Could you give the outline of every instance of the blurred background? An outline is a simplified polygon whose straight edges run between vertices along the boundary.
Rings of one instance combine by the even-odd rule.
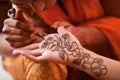
[[[9,1],[10,0],[0,0],[0,32],[2,30],[3,24],[4,19],[8,17],[7,14],[8,9],[12,8],[11,7],[11,5]]]
[[[7,14],[8,9],[12,8],[11,7],[11,5],[9,1],[10,0],[0,0],[0,33],[2,30],[4,19],[6,19],[8,17]],[[0,80],[13,80],[9,73],[5,70],[2,64],[2,56],[0,56]],[[1,40],[1,39],[0,38],[0,40]],[[0,52],[0,54],[1,54],[1,53]]]

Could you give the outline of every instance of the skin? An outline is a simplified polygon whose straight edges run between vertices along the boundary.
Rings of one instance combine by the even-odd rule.
[[[9,18],[4,21],[4,26],[2,31],[4,34],[5,39],[7,40],[12,47],[16,48],[25,46],[34,42],[38,42],[42,40],[33,34],[34,28],[32,25],[37,24],[37,25],[41,25],[41,24],[34,20],[25,13],[21,8],[21,7],[13,5],[13,6],[16,10],[16,14],[15,19]],[[55,1],[53,0],[53,1],[51,0],[49,3],[49,0],[47,5],[46,0],[45,1],[43,0],[37,0],[32,3],[29,4],[33,6],[32,7],[35,12],[39,12],[40,11],[38,9],[43,10],[43,8],[46,9],[52,6]],[[41,27],[39,28],[41,32],[47,32],[47,29],[43,27]],[[37,10],[36,8],[36,3],[40,3],[42,5],[38,7],[37,8],[38,8]],[[12,0],[14,1],[16,0]]]
[[[39,62],[46,60],[53,61],[53,62],[55,61],[61,63],[67,64],[71,66],[73,66],[79,69],[84,71],[85,70],[81,69],[81,66],[77,64],[73,64],[73,60],[75,60],[75,58],[73,57],[69,59],[71,61],[66,60],[66,57],[64,61],[60,56],[59,57],[57,52],[56,55],[53,56],[52,52],[41,53],[41,51],[39,49],[40,44],[38,43],[34,44],[30,44],[36,42],[40,42],[41,40],[33,34],[32,35],[32,31],[34,31],[34,29],[33,27],[29,25],[29,22],[33,21],[33,23],[40,23],[38,22],[37,22],[32,19],[26,14],[18,7],[16,7],[16,19],[9,18],[4,21],[4,26],[3,31],[5,38],[9,43],[12,47],[17,48],[20,48],[13,52],[15,54],[21,54],[29,58],[34,61]],[[63,26],[75,36],[77,37],[77,38],[81,43],[81,45],[88,49],[93,51],[97,53],[103,53],[104,55],[104,49],[103,49],[107,44],[109,47],[109,43],[106,37],[105,36],[99,29],[91,27],[87,28],[83,27],[73,27],[75,26],[67,22],[56,22],[52,27],[56,29],[61,26]],[[36,14],[38,14],[38,12],[49,8],[51,5],[47,7],[45,5],[45,0],[41,0],[36,0],[36,2],[32,3],[30,3],[30,5]],[[106,63],[109,62],[113,61],[107,58],[102,57],[99,55],[94,54],[96,53],[90,52],[91,55],[89,56],[94,56],[94,58],[99,57],[106,62],[105,63],[104,65],[109,66],[112,66],[108,64]],[[100,79],[114,80],[114,76],[113,79],[107,75],[108,76],[102,77]],[[40,27],[40,28],[42,31],[43,32],[47,32],[46,28]],[[116,65],[119,65],[119,63],[115,61],[115,66],[114,65],[111,67],[115,67],[116,68]],[[88,71],[86,71],[86,72],[95,77],[96,77],[95,75]],[[38,9],[38,7],[37,3],[40,1],[41,7],[40,5]],[[86,49],[83,50],[89,53],[89,51],[86,51]],[[108,68],[106,69],[110,70],[112,69]],[[116,78],[119,80],[119,77]],[[51,2],[52,4],[55,2]],[[111,52],[109,48],[108,50]],[[80,32],[75,32],[78,31]],[[30,46],[25,46],[28,45]],[[23,47],[21,48],[18,47]],[[110,76],[113,74],[109,75]],[[110,72],[112,72],[111,70]],[[79,42],[78,43],[79,45]],[[30,54],[27,54],[28,53]],[[51,54],[48,54],[49,53]],[[114,61],[113,62],[114,64]]]
[[[38,21],[34,19],[33,19],[23,12],[23,11],[20,7],[16,5],[17,6],[13,6],[16,10],[16,19],[9,18],[4,21],[3,33],[4,33],[5,38],[9,43],[11,46],[15,48],[22,47],[35,42],[39,42],[41,41],[40,38],[37,37],[33,34],[31,33],[35,30],[34,29],[29,23],[36,24],[36,22],[39,26],[40,25],[42,24],[38,22],[40,21]],[[56,22],[52,27],[55,29],[57,29],[60,25],[67,26],[66,29],[72,32],[80,41],[82,45],[88,49],[89,49],[98,53],[104,50],[99,50],[102,49],[105,45],[110,44],[107,41],[107,40],[103,33],[98,29],[92,27],[88,28],[82,27],[73,27],[75,26],[67,22]],[[50,1],[44,0],[35,0],[34,2],[30,3],[29,3],[32,8],[33,8],[34,12],[36,12],[37,15],[39,11],[47,9],[52,6],[55,2],[57,0],[48,0]],[[42,33],[46,33],[48,32],[47,28],[43,27],[39,27],[39,31],[40,29]],[[36,5],[39,3],[42,5],[40,6]],[[76,33],[76,30],[79,30],[79,33]],[[92,41],[95,40],[97,38],[98,40],[96,41]],[[99,46],[102,46],[102,48],[99,48]],[[89,37],[92,35],[93,35],[93,37]],[[16,1],[18,0],[13,0]],[[95,49],[94,47],[95,44]],[[96,47],[97,44],[97,49]],[[46,7],[45,5],[46,3]],[[79,35],[80,34],[82,35]]]
[[[118,73],[120,72],[119,68],[120,64],[120,62],[104,57],[97,54],[91,51],[86,49],[82,46],[77,38],[72,34],[68,31],[66,30],[62,27],[58,28],[58,34],[50,34],[45,37],[45,40],[41,41],[43,42],[33,44],[14,50],[13,54],[21,54],[25,56],[30,59],[39,63],[43,61],[49,61],[58,63],[62,63],[76,68],[85,72],[97,79],[104,80],[119,80],[120,78]]]

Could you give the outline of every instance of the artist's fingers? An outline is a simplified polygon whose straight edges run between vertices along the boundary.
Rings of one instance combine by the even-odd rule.
[[[5,20],[4,23],[4,24],[9,26],[12,27],[22,29],[28,31],[32,31],[33,29],[33,27],[31,27],[27,24],[19,20],[9,18]]]
[[[4,25],[3,29],[2,30],[3,33],[6,34],[18,35],[25,36],[30,36],[31,34],[31,32],[28,32],[24,30],[17,28],[9,27],[8,25]]]
[[[20,49],[25,50],[26,49],[30,50],[39,49],[39,43],[32,43],[34,44],[30,44],[30,45],[19,48]]]
[[[37,37],[32,37],[34,38],[29,38],[29,39],[22,42],[9,41],[10,45],[15,48],[19,48],[30,44],[33,43],[36,38]]]
[[[6,34],[5,36],[4,34],[4,38],[9,42],[22,42],[31,38],[32,37],[28,37],[17,35]]]

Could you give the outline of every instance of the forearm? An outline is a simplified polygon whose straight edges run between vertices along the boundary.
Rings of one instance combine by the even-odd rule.
[[[98,79],[103,80],[119,80],[120,78],[119,74],[120,72],[120,68],[119,70],[120,64],[120,62],[114,60],[98,55],[95,53],[85,49],[86,48],[81,48],[82,51],[83,49],[82,53],[79,54],[82,56],[76,55],[78,56],[69,55],[69,54],[67,55],[69,59],[67,60],[66,63],[67,64],[78,69],[83,71]],[[69,60],[69,63],[68,61]]]
[[[74,39],[76,38],[71,35],[74,35],[69,33],[69,37],[70,36],[72,37],[67,40],[66,39],[65,49],[66,47],[67,49],[68,50],[64,49],[65,51],[62,53],[58,53],[60,54],[62,54],[58,56],[62,59],[64,59],[62,60],[67,62],[65,63],[71,66],[75,67],[93,76],[96,78],[97,78],[105,80],[119,80],[120,78],[118,74],[120,72],[119,68],[120,64],[119,62],[113,60],[106,57],[101,56],[89,50],[88,50],[80,45],[79,42],[81,40]],[[93,36],[94,37],[92,38],[91,39],[92,36],[92,35],[91,36],[88,34],[90,36],[87,36],[89,39],[90,37],[93,44],[95,40],[96,43],[97,40],[101,42],[101,43],[98,42],[99,45],[104,44],[107,40],[104,39],[106,38],[102,38],[102,34],[99,35],[101,35],[101,39],[100,36],[97,36],[98,35],[96,30],[96,34],[94,32],[95,32],[95,31],[92,33],[92,32],[90,33],[93,34],[93,35],[95,34],[96,36],[97,37]],[[57,32],[62,36],[65,35],[62,33],[59,32],[61,31]],[[64,32],[63,31],[62,29],[61,32]],[[80,33],[78,32],[76,31],[76,33]],[[68,46],[70,47],[67,48],[67,45]],[[102,53],[105,54],[105,53],[106,52]],[[64,56],[61,55],[63,54]],[[114,68],[115,70],[112,69]],[[63,37],[62,39],[64,39]],[[103,40],[104,42],[102,42]],[[61,35],[62,34],[63,34],[63,35]]]
[[[77,36],[77,38],[72,34],[61,28],[62,29],[58,29],[58,34],[59,34],[61,39],[63,42],[61,48],[62,46],[62,50],[58,53],[60,54],[55,56],[57,56],[60,58],[56,58],[56,62],[57,61],[59,62],[57,59],[61,60],[60,61],[61,62],[69,65],[85,72],[96,78],[103,80],[119,80],[120,78],[118,74],[120,71],[119,69],[120,63],[118,62],[103,56],[99,55],[98,54],[86,49],[86,47],[85,49],[79,41]],[[98,42],[99,45],[104,44],[103,42],[100,41],[104,41],[105,43],[104,37],[102,40],[102,33],[101,35],[101,39],[98,33],[97,35],[97,30],[95,35],[95,33],[95,32],[92,28],[92,30],[94,31],[93,34],[91,30],[91,33],[88,31],[91,35],[92,33],[94,36],[92,37],[92,35],[86,36],[87,37],[92,39],[89,40],[93,43],[99,41],[102,43],[100,43]],[[80,33],[78,32],[76,31],[76,33]],[[73,31],[75,29],[74,27]],[[95,36],[96,34],[96,38]],[[105,54],[104,52],[103,54]],[[114,67],[114,71],[113,69]]]

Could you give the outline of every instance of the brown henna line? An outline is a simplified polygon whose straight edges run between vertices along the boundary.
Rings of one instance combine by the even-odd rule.
[[[46,48],[47,49],[53,51],[58,51],[58,49],[57,49],[59,46],[58,39],[56,40],[53,39],[55,38],[59,38],[55,35],[52,37],[48,37],[43,43],[41,47],[41,49],[44,49],[43,54]],[[54,48],[55,48],[55,49],[54,50]]]
[[[55,51],[59,52],[59,56],[62,60],[66,60],[65,59],[69,62],[69,57],[71,56],[75,58],[73,61],[73,64],[78,65],[80,65],[82,69],[91,71],[95,76],[100,77],[103,75],[106,75],[108,71],[107,66],[103,64],[104,60],[99,58],[95,58],[91,57],[92,56],[88,53],[85,53],[83,49],[78,47],[78,45],[76,41],[70,42],[70,38],[69,34],[65,34],[63,35],[61,36],[63,37],[59,37],[56,35],[48,37],[41,47],[41,49],[44,49],[43,52],[44,54],[45,49],[51,50],[51,51]]]

